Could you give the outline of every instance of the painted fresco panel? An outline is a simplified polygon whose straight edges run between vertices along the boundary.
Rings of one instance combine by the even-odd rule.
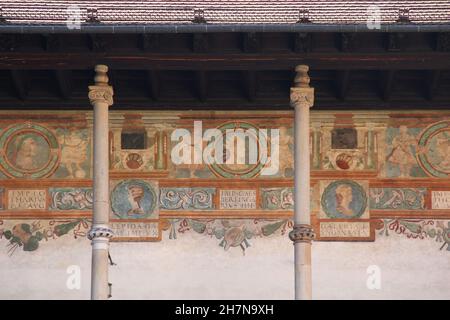
[[[60,165],[54,176],[55,178],[76,179],[85,179],[91,177],[91,138],[88,129],[74,129],[70,130],[66,129],[57,129],[56,133],[61,150],[61,160]]]
[[[191,219],[204,216],[208,219],[233,221],[240,218],[285,220],[292,217],[294,206],[293,173],[293,118],[291,112],[230,112],[226,113],[184,112],[110,112],[110,182],[111,218],[126,225],[129,220],[138,225],[149,220],[159,221],[168,217],[176,219]],[[399,214],[404,218],[417,216],[442,219],[448,216],[449,155],[450,135],[450,114],[443,112],[414,113],[388,112],[312,112],[310,140],[311,166],[311,214],[319,229],[339,235],[364,233],[372,209],[376,218],[393,217]],[[92,180],[92,114],[88,112],[67,113],[59,112],[26,115],[10,112],[0,126],[0,194],[0,216],[9,219],[20,215],[31,219],[38,215],[49,219],[62,217],[90,219],[93,207]],[[227,144],[227,130],[248,132],[245,145],[238,150],[220,149],[218,142],[205,139],[205,132],[210,129],[217,129]],[[190,163],[175,164],[172,151],[184,139],[189,140]],[[212,155],[219,154],[224,163],[205,163],[204,150],[213,150]],[[122,143],[123,134],[133,135],[138,133],[144,138],[139,144]],[[30,193],[24,201],[14,201],[20,192],[35,191],[42,196],[34,197]],[[247,163],[251,155],[250,144],[257,145],[256,163]],[[171,138],[177,129],[184,129],[184,135],[177,140]],[[262,172],[272,166],[277,169],[266,175]],[[196,135],[196,122],[201,122],[199,136]],[[352,237],[337,235],[337,239],[345,240]],[[195,152],[200,152],[200,161],[195,160]],[[236,163],[240,156],[246,163]],[[271,135],[279,129],[279,137]],[[189,224],[198,228],[193,219]],[[278,140],[278,158],[275,144]],[[267,155],[262,151],[267,147]]]
[[[387,129],[386,142],[386,177],[398,177],[402,178],[415,177],[425,177],[426,175],[419,165],[416,158],[418,152],[417,143],[417,137],[422,130],[419,128],[409,128],[405,125],[402,125],[398,128],[393,127]]]

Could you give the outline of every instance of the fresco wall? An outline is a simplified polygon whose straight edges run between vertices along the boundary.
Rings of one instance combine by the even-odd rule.
[[[293,203],[293,118],[292,112],[110,112],[110,163],[111,225],[116,235],[110,251],[121,252],[115,259],[124,262],[125,247],[137,255],[127,257],[139,265],[138,258],[155,250],[159,259],[171,261],[169,248],[183,247],[191,260],[195,257],[208,261],[210,255],[221,261],[239,261],[238,265],[247,266],[247,273],[256,268],[258,259],[266,259],[268,266],[278,263],[270,259],[283,259],[282,283],[289,282],[292,266],[291,245],[287,235],[292,227]],[[387,243],[409,240],[411,256],[430,256],[444,264],[450,261],[450,112],[311,112],[311,217],[317,236],[316,245],[321,253],[336,245],[329,241],[339,241],[344,252],[351,252],[356,243],[382,252],[381,260],[393,254]],[[0,243],[0,254],[4,272],[27,264],[37,259],[47,261],[49,248],[72,248],[82,260],[91,255],[86,234],[90,227],[93,201],[92,184],[92,112],[58,112],[24,113],[3,111],[0,118]],[[235,150],[218,146],[218,136],[208,140],[207,129],[217,129],[227,143],[226,131],[248,133],[245,144],[233,143]],[[268,293],[280,285],[270,281],[262,285],[262,298],[270,298]],[[414,252],[418,242],[425,242],[435,249],[431,252]],[[192,296],[200,297],[206,292],[203,284],[192,290]],[[210,164],[204,162],[206,153],[223,161]],[[276,298],[289,298],[290,291],[284,288]],[[257,158],[250,162],[252,145],[257,147]],[[330,297],[330,292],[320,290],[317,298]],[[325,258],[315,255],[317,270]],[[450,284],[441,291],[450,297]],[[450,280],[449,273],[442,272],[441,278]],[[252,297],[249,288],[242,297]],[[132,297],[131,293],[124,291],[122,297]],[[37,295],[19,291],[27,297]],[[280,137],[272,134],[278,128]],[[146,272],[144,266],[138,273]]]

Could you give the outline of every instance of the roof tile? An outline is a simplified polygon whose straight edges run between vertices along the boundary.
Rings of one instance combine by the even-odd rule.
[[[307,11],[310,22],[316,24],[361,24],[367,21],[369,7],[375,5],[381,10],[381,23],[396,23],[399,17],[399,9],[409,9],[409,21],[416,24],[450,24],[450,0],[438,0],[420,1],[416,0],[402,1],[365,1],[319,0],[303,1],[281,0],[277,1],[259,0],[248,1],[242,0],[223,0],[219,1],[189,0],[180,1],[170,0],[141,1],[136,0],[114,1],[97,0],[75,1],[53,0],[7,0],[0,1],[1,15],[7,22],[17,24],[64,24],[72,12],[68,8],[79,9],[80,22],[88,21],[88,8],[97,8],[97,17],[102,24],[167,24],[192,23],[195,9],[203,9],[205,21],[212,24],[241,23],[271,23],[275,24],[288,23],[296,23],[300,16],[300,10]]]

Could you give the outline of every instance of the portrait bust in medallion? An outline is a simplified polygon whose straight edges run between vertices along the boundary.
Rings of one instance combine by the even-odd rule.
[[[44,137],[32,132],[25,132],[12,137],[12,138],[7,145],[7,159],[11,164],[14,167],[22,171],[34,171],[43,168],[49,160],[50,156],[50,148]]]
[[[321,207],[327,218],[334,218],[347,219],[360,218],[365,213],[367,205],[367,200],[366,193],[362,186],[354,181],[346,180],[339,180],[329,183],[323,191],[321,199]]]

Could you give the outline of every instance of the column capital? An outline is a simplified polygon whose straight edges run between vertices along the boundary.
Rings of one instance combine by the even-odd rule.
[[[109,79],[107,75],[108,67],[104,65],[97,65],[95,68],[96,74],[94,79],[96,84],[89,86],[89,92],[88,96],[90,100],[91,105],[95,105],[95,103],[100,102],[106,103],[110,107],[113,103],[113,90],[112,86],[108,85]]]
[[[309,68],[307,65],[299,65],[295,68],[296,74],[294,81],[294,85],[290,91],[290,96],[291,106],[294,107],[300,106],[301,107],[312,107],[314,103],[314,88],[310,87],[309,82],[310,84],[310,78],[308,74]]]
[[[313,229],[311,225],[307,224],[295,224],[292,231],[289,234],[289,236],[290,240],[294,242],[294,244],[298,242],[305,242],[309,243],[315,238],[315,234]]]
[[[290,103],[292,107],[306,107],[310,108],[313,106],[314,102],[314,88],[301,88],[291,87],[290,96]]]

